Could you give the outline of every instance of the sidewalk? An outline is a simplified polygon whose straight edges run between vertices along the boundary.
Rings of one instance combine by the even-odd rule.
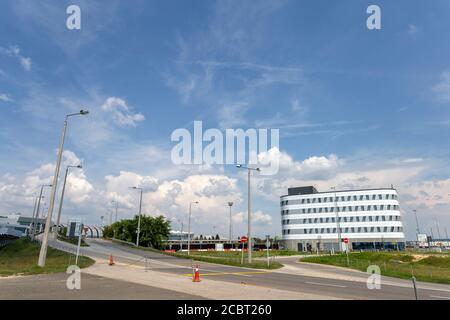
[[[146,271],[144,267],[138,266],[127,266],[119,263],[113,266],[108,266],[107,261],[103,260],[97,259],[97,263],[90,267],[82,270],[82,273],[120,280],[126,279],[127,282],[156,287],[179,292],[193,294],[210,299],[251,300],[306,300],[310,299],[319,300],[323,300],[338,299],[334,297],[323,295],[308,294],[281,290],[251,285],[243,283],[239,284],[202,278],[200,283],[194,283],[190,277],[149,270]]]

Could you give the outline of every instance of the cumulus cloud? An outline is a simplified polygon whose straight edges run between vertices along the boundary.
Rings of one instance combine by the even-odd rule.
[[[104,103],[101,107],[102,110],[111,114],[114,122],[119,126],[125,127],[127,126],[136,127],[137,123],[145,120],[145,116],[140,113],[133,113],[125,100],[115,97],[108,97]]]
[[[16,58],[24,69],[27,71],[31,70],[32,63],[31,58],[23,56],[21,53],[21,49],[18,46],[14,45],[15,46],[10,46],[6,48],[2,47],[0,47],[0,53],[10,57]]]
[[[450,100],[450,71],[447,70],[442,73],[440,82],[433,87],[433,91],[437,94],[439,99],[445,102],[449,102]]]
[[[2,93],[4,94],[0,94],[0,101],[3,102],[11,102],[13,101],[8,94]]]
[[[271,225],[272,223],[272,216],[259,210],[251,213],[252,221],[252,223],[263,225]],[[247,212],[240,212],[235,214],[234,214],[232,218],[233,222],[238,224],[242,224],[247,222],[248,214]]]
[[[52,184],[55,167],[55,163],[46,163],[33,170],[28,171],[21,177],[13,176],[9,174],[3,176],[0,180],[0,200],[2,203],[2,209],[11,212],[16,212],[24,210],[26,215],[31,215],[32,206],[35,198],[38,194],[42,185],[47,185]],[[68,205],[73,204],[79,205],[83,204],[93,196],[94,187],[88,180],[83,169],[77,169],[70,170],[67,180],[65,199]],[[74,152],[67,150],[63,152],[60,176],[55,204],[55,209],[61,192],[63,179],[67,165],[77,165],[83,162],[78,158]],[[45,194],[49,193],[50,188],[45,188]]]

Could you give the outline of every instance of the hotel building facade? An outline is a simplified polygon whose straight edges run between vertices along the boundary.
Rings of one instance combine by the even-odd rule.
[[[403,250],[405,246],[405,237],[398,199],[397,191],[393,188],[370,189],[358,190],[319,192],[312,186],[288,188],[288,195],[280,196],[282,235],[282,243],[286,249],[302,251],[338,251],[347,247],[351,250],[359,250],[384,249]],[[348,244],[344,243],[343,239],[348,239]]]

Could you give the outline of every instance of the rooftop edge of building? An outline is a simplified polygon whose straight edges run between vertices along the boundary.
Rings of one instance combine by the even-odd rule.
[[[280,198],[282,198],[288,196],[302,195],[319,194],[332,193],[337,192],[335,193],[344,192],[350,192],[380,190],[397,190],[392,186],[389,188],[371,188],[363,189],[343,190],[339,190],[333,191],[335,190],[320,192],[313,186],[303,186],[301,187],[296,187],[288,188],[288,193],[289,194],[280,196]]]

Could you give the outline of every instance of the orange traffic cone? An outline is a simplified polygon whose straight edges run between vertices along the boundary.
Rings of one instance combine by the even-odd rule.
[[[113,257],[112,254],[110,254],[109,259],[108,265],[110,266],[114,265]]]
[[[199,269],[199,267],[197,266],[195,266],[193,281],[194,282],[200,282]]]

